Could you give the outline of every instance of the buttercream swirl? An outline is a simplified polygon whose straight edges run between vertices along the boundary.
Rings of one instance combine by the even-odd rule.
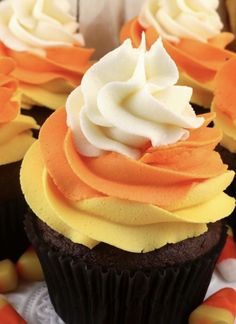
[[[81,87],[74,90],[69,97],[66,104],[68,119],[68,125],[72,130],[78,151],[85,156],[97,156],[107,151],[117,152],[136,159],[140,157],[142,147],[150,141],[153,147],[171,144],[187,139],[189,135],[189,128],[199,128],[205,119],[197,117],[189,103],[192,93],[192,88],[174,85],[178,79],[178,69],[163,47],[160,38],[147,52],[145,46],[145,38],[138,49],[136,49],[132,47],[131,41],[127,40],[122,46],[108,54],[88,70],[81,83]],[[78,106],[81,102],[83,106],[78,115]]]
[[[147,0],[140,14],[140,22],[144,27],[153,26],[162,37],[172,42],[178,42],[182,38],[194,39],[199,41],[204,42],[220,33],[220,32],[223,27],[220,17],[216,10],[219,4],[219,0],[209,0],[207,1],[201,0]]]
[[[28,149],[34,141],[30,129],[37,128],[36,122],[31,118],[20,114],[20,106],[19,102],[16,98],[14,99],[18,86],[18,82],[10,76],[15,67],[14,61],[9,58],[0,58],[0,103],[1,101],[0,110],[0,165],[2,165],[18,161],[22,159]]]
[[[82,38],[78,31],[78,24],[75,18],[70,13],[70,2],[67,0],[62,0],[58,1],[54,0],[31,0],[27,1],[17,0],[5,0],[0,3],[0,40],[9,48],[16,51],[24,51],[33,52],[41,55],[45,54],[44,49],[46,48],[64,46],[71,46],[82,42]]]
[[[76,109],[70,110],[68,116],[64,108],[59,109],[50,116],[41,128],[39,139],[28,151],[22,165],[21,176],[22,188],[28,203],[37,216],[51,227],[71,240],[91,248],[102,242],[106,243],[130,252],[147,252],[161,247],[168,243],[175,243],[190,237],[199,236],[207,230],[207,223],[214,222],[230,214],[236,202],[223,192],[231,182],[234,175],[234,171],[227,171],[227,166],[223,164],[219,154],[213,150],[222,138],[219,129],[206,127],[214,116],[210,114],[204,115],[204,123],[199,127],[189,129],[188,138],[166,145],[154,147],[149,140],[140,150],[138,159],[134,159],[120,152],[106,151],[101,155],[93,157],[83,155],[77,149],[82,136],[76,137],[76,132],[80,131],[80,113],[84,110],[85,102],[76,90]],[[107,121],[97,108],[97,95],[94,89],[100,90],[109,81],[113,71],[112,85],[121,86],[121,97],[127,93],[132,97],[126,82],[135,76],[137,62],[142,61],[146,58],[141,47],[134,52],[125,50],[131,46],[128,42],[96,65],[101,74],[99,78],[92,73],[94,84],[91,95],[90,104],[95,103],[93,113],[99,127],[107,127]],[[142,63],[136,73],[145,74],[149,80],[156,80],[147,86],[161,92],[168,85],[167,90],[171,89],[173,80],[177,77],[176,70],[158,41],[150,52],[146,64]],[[162,65],[150,65],[150,61],[158,49]],[[126,69],[120,69],[120,61],[129,63]],[[107,70],[104,64],[108,58],[113,62]],[[113,94],[114,102],[120,96]],[[172,99],[173,106],[179,101]],[[178,120],[171,111],[173,120]],[[126,123],[125,119],[120,119],[120,123]],[[33,180],[28,174],[36,175]],[[140,86],[146,88],[146,81]],[[168,109],[163,114],[166,119]],[[72,96],[66,106],[71,104]],[[104,90],[103,96],[109,96]],[[177,111],[183,111],[181,105]],[[181,114],[177,114],[181,123]],[[168,98],[172,95],[168,91]],[[139,112],[137,102],[135,106]],[[81,95],[81,89],[77,89]]]
[[[187,85],[193,88],[193,95],[191,99],[191,102],[204,107],[209,108],[212,103],[215,78],[216,74],[228,59],[235,57],[235,53],[227,50],[225,48],[234,38],[231,33],[223,32],[205,42],[206,43],[193,39],[181,38],[178,43],[169,41],[168,39],[163,39],[164,46],[168,53],[175,62],[180,72],[179,85]],[[139,20],[135,18],[124,25],[121,31],[121,42],[128,38],[132,40],[133,45],[137,48],[140,44],[143,31],[146,36],[146,40],[148,48],[158,39],[159,34],[153,25],[148,26],[143,26]]]

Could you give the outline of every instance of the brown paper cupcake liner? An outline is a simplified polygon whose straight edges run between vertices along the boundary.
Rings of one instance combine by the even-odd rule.
[[[16,199],[3,202],[0,203],[0,260],[7,258],[9,258],[15,262],[25,251],[29,245],[29,242],[25,233],[24,229],[23,218],[24,220],[24,215],[27,209],[26,203],[23,198],[18,198],[20,199]]]
[[[224,227],[219,243],[208,253],[194,261],[168,268],[154,268],[147,271],[135,271],[117,270],[113,268],[106,268],[99,266],[89,266],[79,259],[64,255],[59,251],[55,250],[42,240],[33,216],[28,214],[25,221],[26,230],[30,240],[37,251],[43,269],[51,300],[57,313],[66,323],[73,324],[165,324],[183,324],[188,322],[188,316],[203,300],[209,284],[216,261],[226,239],[226,231]]]

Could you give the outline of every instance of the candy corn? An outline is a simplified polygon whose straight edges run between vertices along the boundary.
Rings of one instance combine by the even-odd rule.
[[[233,324],[235,319],[236,313],[236,291],[231,288],[225,288],[220,290],[211,296],[201,305],[191,313],[189,320],[189,324]]]
[[[23,279],[27,281],[40,281],[44,279],[44,278],[41,266],[37,256],[34,250],[30,247],[20,258],[17,262],[16,266],[19,276]]]
[[[3,324],[26,324],[26,322],[16,311],[7,301],[6,299],[0,297],[0,323]]]
[[[220,273],[225,280],[229,282],[231,282],[236,281],[236,242],[234,241],[233,234],[231,228],[229,228],[226,243],[222,252],[217,262],[216,268]]]
[[[6,260],[0,261],[0,293],[4,293],[12,291],[16,289],[18,285],[18,278],[15,266],[13,262],[7,259]],[[2,323],[1,320],[0,323]]]

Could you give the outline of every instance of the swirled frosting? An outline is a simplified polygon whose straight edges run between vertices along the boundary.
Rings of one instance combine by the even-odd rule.
[[[172,42],[179,42],[181,38],[194,39],[203,42],[218,35],[223,27],[220,17],[216,10],[219,4],[219,0],[210,0],[206,1],[200,0],[174,0],[147,0],[142,9],[140,15],[140,22],[144,27],[152,26],[156,29],[159,35]]]
[[[173,42],[168,39],[163,39],[164,46],[169,54],[177,65],[180,72],[179,85],[188,85],[193,88],[193,95],[190,101],[204,107],[209,108],[213,98],[214,82],[216,74],[228,59],[235,57],[235,53],[225,50],[225,46],[233,40],[233,34],[223,32],[205,42],[202,42],[196,39],[182,38],[177,42]],[[135,18],[124,25],[121,31],[121,42],[128,38],[132,40],[133,45],[137,48],[140,44],[143,31],[146,36],[147,47],[149,48],[156,41],[159,36],[157,30],[153,24],[148,25],[142,25],[140,21]]]
[[[15,62],[8,58],[0,58],[0,103],[1,101],[0,110],[0,165],[2,165],[18,161],[22,159],[28,149],[34,141],[30,129],[37,128],[36,122],[31,118],[20,114],[20,105],[18,100],[14,99],[18,85],[17,81],[9,75],[15,69]]]
[[[127,251],[136,252],[147,252],[161,247],[168,243],[175,243],[190,237],[199,236],[207,230],[207,223],[216,221],[230,214],[236,202],[223,192],[233,179],[234,172],[228,170],[214,149],[221,138],[221,132],[215,128],[208,128],[207,124],[212,120],[212,114],[204,115],[204,125],[189,130],[188,138],[168,145],[153,146],[150,141],[144,143],[138,158],[134,159],[123,153],[108,150],[94,157],[82,155],[77,149],[78,141],[84,140],[79,136],[78,140],[72,126],[76,125],[80,114],[84,108],[85,99],[82,95],[77,101],[77,110],[68,116],[64,108],[59,109],[50,116],[41,128],[39,139],[28,151],[22,165],[21,176],[22,188],[28,203],[37,216],[51,227],[71,240],[91,248],[101,241]],[[129,51],[125,57],[123,51],[129,45],[128,43],[114,52],[117,60],[113,61],[113,56],[108,56],[114,63],[109,66],[114,73],[113,81],[116,85],[131,78],[137,64],[137,58],[133,58]],[[158,91],[163,88],[164,81],[169,82],[169,71],[175,71],[172,66],[173,62],[169,61],[169,68],[163,67],[168,63],[164,60],[165,64],[155,66],[163,78],[157,79]],[[97,63],[98,69],[102,69],[103,81],[110,80],[111,71],[104,69],[103,63]],[[120,68],[122,60],[126,61],[130,57],[132,63],[127,71]],[[98,90],[103,83],[99,78],[93,78]],[[175,94],[168,93],[168,97],[173,96],[173,109],[177,102]],[[91,92],[91,103],[97,102],[97,97]],[[160,42],[151,49],[159,52]],[[144,58],[139,49],[133,53]],[[119,94],[113,93],[115,103]],[[83,128],[76,128],[77,133]],[[170,129],[166,128],[167,137]],[[35,174],[33,179],[28,174]],[[149,70],[149,78],[153,70]],[[101,124],[105,119],[99,119]],[[120,104],[122,110],[122,102],[118,100]],[[95,118],[101,117],[98,113]],[[126,87],[121,87],[122,92]]]
[[[150,51],[146,51],[145,44],[145,38],[138,49],[133,48],[129,39],[121,46],[101,59],[98,63],[91,67],[82,80],[81,87],[73,91],[69,97],[66,104],[68,119],[68,125],[72,130],[78,151],[85,156],[97,156],[107,151],[117,152],[136,159],[140,157],[143,146],[150,141],[153,147],[175,143],[180,140],[185,140],[189,135],[189,128],[199,128],[205,119],[197,117],[189,103],[192,93],[192,88],[175,85],[179,77],[177,68],[163,47],[161,38],[151,47]],[[79,115],[78,113],[78,105],[82,100],[84,103]]]
[[[216,114],[215,125],[220,128],[223,132],[223,137],[221,143],[221,145],[228,149],[231,153],[236,153],[236,113],[235,109],[236,101],[235,87],[236,81],[236,74],[235,76],[236,68],[236,59],[232,59],[226,63],[216,76],[216,83],[214,95],[214,99],[211,106],[211,110],[217,113]]]
[[[78,24],[75,18],[69,13],[70,9],[70,2],[67,0],[55,1],[57,0],[31,0],[27,1],[17,0],[5,0],[0,3],[0,40],[9,48],[16,51],[22,51],[33,52],[41,55],[45,54],[44,49],[46,48],[64,46],[70,46],[81,43],[82,37],[78,32]]]
[[[79,46],[83,44],[81,35],[78,32],[78,25],[75,18],[69,14],[70,2],[67,0],[58,1],[54,0],[30,0],[26,1],[16,0],[5,0],[0,2],[0,56],[7,56],[13,58],[16,63],[16,68],[11,75],[19,81],[19,88],[22,94],[22,106],[25,108],[30,108],[35,105],[55,109],[65,104],[67,96],[74,88],[80,84],[83,74],[91,64],[89,61],[93,51]]]

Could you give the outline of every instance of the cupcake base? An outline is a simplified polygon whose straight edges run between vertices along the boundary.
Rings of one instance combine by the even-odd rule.
[[[140,323],[177,324],[183,324],[188,322],[188,316],[203,300],[211,278],[217,258],[225,242],[226,236],[226,230],[224,226],[220,226],[221,230],[217,243],[206,253],[190,261],[170,266],[152,266],[136,269],[128,265],[126,270],[123,264],[119,269],[115,266],[98,264],[87,258],[85,250],[80,256],[74,251],[67,254],[62,252],[63,248],[59,248],[46,241],[42,231],[42,222],[31,212],[26,215],[25,224],[28,236],[36,250],[43,268],[51,300],[57,313],[66,323],[73,324],[122,324]],[[68,241],[63,241],[67,250]],[[59,240],[59,233],[54,233]],[[157,250],[149,253],[155,255]],[[141,258],[146,254],[140,253]],[[72,245],[80,246],[71,242]]]
[[[6,201],[0,204],[0,260],[9,258],[13,261],[17,261],[20,256],[24,253],[29,245],[29,242],[25,233],[24,229],[23,220],[23,216],[27,208],[25,200],[21,199],[17,199]]]
[[[29,242],[25,233],[24,230],[23,220],[27,207],[24,197],[21,191],[19,180],[19,175],[21,164],[21,160],[16,162],[0,166],[0,237],[0,260],[7,258],[11,258],[15,262],[27,248],[29,246]]]

